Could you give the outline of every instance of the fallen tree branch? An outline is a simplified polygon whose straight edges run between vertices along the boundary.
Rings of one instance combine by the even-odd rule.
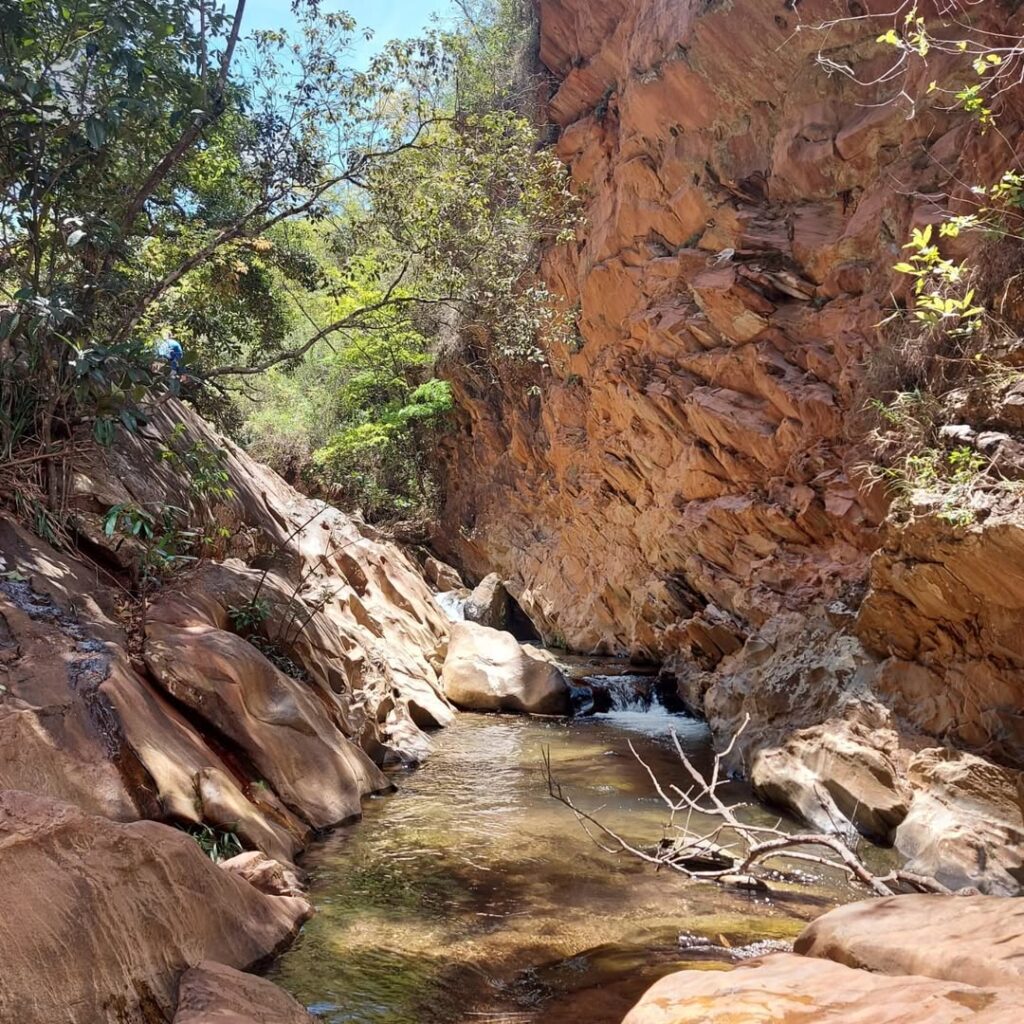
[[[670,732],[677,756],[693,783],[688,789],[663,784],[630,742],[631,753],[647,773],[657,794],[670,812],[666,830],[674,834],[650,846],[629,840],[577,805],[554,777],[549,750],[542,754],[550,796],[570,809],[588,836],[605,852],[623,853],[660,868],[665,867],[694,880],[722,882],[732,876],[748,876],[763,882],[765,875],[785,869],[786,862],[796,861],[836,870],[880,897],[894,895],[900,885],[919,891],[948,894],[950,890],[932,878],[896,869],[884,875],[873,873],[841,834],[785,831],[781,818],[775,825],[760,825],[743,820],[737,812],[746,804],[727,802],[720,791],[727,783],[722,766],[749,722],[748,715],[726,749],[715,754],[710,778],[705,778],[686,754],[675,731]],[[709,823],[703,830],[695,826],[695,820]],[[677,824],[677,817],[685,814],[684,824]],[[611,841],[609,846],[598,836]]]

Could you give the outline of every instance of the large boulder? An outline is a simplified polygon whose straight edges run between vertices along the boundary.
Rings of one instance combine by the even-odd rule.
[[[239,971],[220,963],[206,961],[186,971],[181,979],[178,998],[178,1008],[172,1024],[313,1024],[313,1018],[293,997],[265,979]]]
[[[240,969],[251,967],[286,946],[312,911],[305,899],[265,895],[243,879],[214,865],[187,834],[156,822],[117,823],[50,799],[16,791],[1,791],[0,796],[0,878],[5,879],[0,926],[0,1021],[72,1024],[140,1024],[169,1019],[175,1008],[179,975],[189,967],[209,958]]]
[[[453,624],[447,657],[442,672],[442,681],[446,697],[463,710],[521,712],[550,715],[564,715],[570,712],[570,689],[565,677],[558,667],[548,660],[533,655],[510,634],[468,622]]]
[[[828,958],[846,966],[886,975],[918,975],[977,986],[1014,986],[1019,1006],[1024,1004],[1024,901],[999,897],[914,894],[862,901],[838,908],[817,919],[801,934],[795,945],[795,951],[809,957]]]
[[[224,630],[202,625],[181,627],[162,622],[149,623],[145,659],[152,675],[168,693],[244,754],[289,808],[315,829],[328,827],[360,816],[362,796],[390,788],[389,782],[364,752],[344,735],[323,700],[319,700],[308,684],[285,674],[249,642]]]
[[[888,977],[846,967],[837,963],[781,953],[725,972],[696,970],[677,972],[656,983],[626,1017],[623,1024],[794,1024],[800,1022],[836,1021],[846,1024],[1016,1024],[1020,1019],[1020,994],[987,986],[982,988],[924,977]]]
[[[795,732],[782,745],[762,748],[754,755],[750,773],[751,784],[761,798],[791,810],[820,832],[846,832],[849,823],[865,834],[883,842],[891,842],[893,831],[907,815],[907,796],[894,757],[881,748],[880,735],[855,721],[841,720]]]
[[[504,630],[508,628],[510,615],[510,600],[504,584],[495,572],[484,578],[473,590],[466,602],[464,612],[466,620],[495,629]]]
[[[906,869],[935,878],[953,890],[970,886],[993,895],[1018,896],[1024,883],[1024,773],[994,765],[970,753],[932,747],[918,752],[909,763],[908,778],[915,791],[909,813],[895,833],[895,845],[907,860]]]

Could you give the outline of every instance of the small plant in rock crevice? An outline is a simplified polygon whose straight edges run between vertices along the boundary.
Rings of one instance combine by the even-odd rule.
[[[887,333],[867,366],[860,436],[872,454],[865,472],[890,486],[899,514],[918,507],[955,526],[967,526],[992,504],[986,493],[1015,491],[1015,484],[1003,477],[1007,466],[997,438],[980,450],[972,423],[989,432],[1006,433],[998,413],[1003,394],[1024,379],[1012,356],[1021,333],[1021,274],[1007,269],[1019,264],[1024,250],[1024,180],[1015,146],[999,129],[1008,90],[1016,87],[1024,70],[1024,35],[991,30],[969,8],[983,12],[975,0],[930,7],[904,0],[889,13],[842,18],[817,26],[826,30],[844,23],[885,19],[890,25],[876,39],[881,60],[864,81],[854,66],[837,62],[824,50],[817,59],[827,73],[845,76],[872,90],[891,84],[893,106],[909,105],[908,119],[926,106],[943,115],[960,110],[974,122],[974,137],[988,136],[997,160],[1000,141],[1005,142],[1005,171],[975,185],[950,170],[944,188],[945,210],[940,210],[935,194],[913,196],[920,202],[901,258],[892,268],[910,286],[905,299],[894,299],[894,311],[878,325]],[[922,98],[915,83],[933,77]]]
[[[231,830],[220,830],[205,824],[195,824],[184,829],[196,842],[206,855],[215,863],[219,863],[244,852],[244,848],[237,834]]]
[[[247,601],[239,605],[231,605],[228,609],[228,613],[235,631],[240,635],[247,638],[252,634],[258,632],[270,615],[270,604],[267,599],[254,596]]]

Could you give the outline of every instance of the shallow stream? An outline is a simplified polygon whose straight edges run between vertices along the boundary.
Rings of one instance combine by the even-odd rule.
[[[644,989],[661,975],[682,967],[717,970],[761,947],[744,948],[761,940],[791,940],[805,921],[853,894],[833,881],[809,895],[784,887],[767,897],[694,882],[599,848],[583,831],[569,810],[549,797],[541,752],[549,750],[554,775],[574,801],[629,838],[653,843],[662,835],[667,815],[629,741],[663,781],[681,783],[685,777],[668,735],[673,728],[696,763],[707,766],[711,753],[706,728],[692,719],[635,701],[632,708],[565,721],[465,714],[436,738],[435,751],[424,767],[396,775],[397,793],[369,802],[362,822],[337,832],[313,848],[302,863],[311,873],[311,897],[318,911],[294,946],[275,966],[271,976],[330,1024],[401,1024],[619,1022]],[[777,817],[753,805],[748,813],[776,822]]]

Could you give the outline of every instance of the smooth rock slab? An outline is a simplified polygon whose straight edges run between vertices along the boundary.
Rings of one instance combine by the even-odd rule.
[[[238,971],[219,963],[207,961],[185,972],[180,983],[178,1008],[172,1024],[313,1024],[313,1019],[301,1005],[286,992],[265,979]]]
[[[922,977],[887,977],[852,969],[827,960],[817,960],[790,954],[779,954],[722,972],[692,970],[675,973],[654,984],[625,1018],[623,1024],[816,1024],[827,1021],[837,1024],[1020,1024],[1021,1004],[1018,993],[992,988],[980,988]]]
[[[175,1008],[179,976],[190,966],[208,958],[239,968],[251,967],[286,946],[313,910],[304,899],[265,895],[244,880],[212,864],[189,835],[150,820],[124,824],[86,814],[72,805],[17,791],[1,791],[0,796],[0,879],[4,880],[0,922],[0,1021],[23,1024],[146,1024],[169,1019]]]
[[[1024,900],[990,896],[952,896],[914,894],[856,902],[829,912],[809,925],[797,940],[795,951],[806,956],[830,959],[849,967],[890,975],[917,975],[980,986],[1013,986],[1022,990],[1017,992],[1019,1020],[1024,1020]]]
[[[552,662],[532,654],[510,634],[468,622],[453,624],[447,657],[442,672],[442,681],[446,695],[459,709],[480,711],[503,711],[555,715],[569,714],[570,708],[570,690],[564,675]]]
[[[178,627],[162,622],[151,622],[147,628],[146,662],[155,679],[170,694],[243,751],[287,807],[314,828],[329,827],[361,815],[361,796],[388,789],[390,784],[362,750],[344,735],[310,685],[285,675],[255,647],[237,635],[209,626]]]

